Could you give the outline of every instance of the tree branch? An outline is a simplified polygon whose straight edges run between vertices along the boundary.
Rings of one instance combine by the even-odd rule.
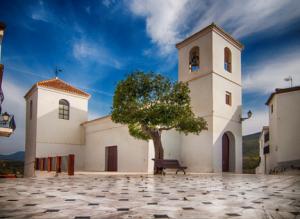
[[[169,127],[163,127],[159,128],[159,131],[167,130],[171,130],[171,129],[175,128],[175,126],[171,126]]]

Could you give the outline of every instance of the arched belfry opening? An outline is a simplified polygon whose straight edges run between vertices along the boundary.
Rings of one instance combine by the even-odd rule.
[[[229,132],[225,132],[222,137],[222,172],[235,172],[235,139],[233,133]]]
[[[227,47],[225,47],[224,52],[224,69],[229,72],[232,73],[232,59],[231,50]]]
[[[199,48],[200,47],[196,46],[194,47],[190,50],[189,59],[189,68],[191,72],[197,71],[200,70],[200,57]]]

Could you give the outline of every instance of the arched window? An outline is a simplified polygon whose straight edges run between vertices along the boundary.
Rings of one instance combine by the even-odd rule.
[[[232,71],[232,58],[230,49],[227,46],[224,50],[224,69],[229,72],[231,73]]]
[[[190,50],[189,59],[189,67],[191,72],[196,71],[198,71],[200,68],[200,60],[199,56],[200,58],[199,47],[197,46],[195,47],[194,47]]]
[[[59,100],[59,119],[62,119],[69,120],[69,115],[70,111],[69,106],[69,102],[66,100],[63,99]]]

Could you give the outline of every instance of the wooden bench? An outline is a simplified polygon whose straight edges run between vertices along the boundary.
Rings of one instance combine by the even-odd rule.
[[[152,159],[154,162],[154,167],[162,171],[162,174],[165,175],[164,169],[177,169],[176,172],[177,175],[178,171],[183,171],[185,175],[186,174],[185,169],[187,169],[187,167],[183,166],[181,166],[178,160],[164,159]]]

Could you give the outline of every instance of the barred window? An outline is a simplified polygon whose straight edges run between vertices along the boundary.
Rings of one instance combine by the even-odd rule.
[[[59,119],[62,119],[69,120],[69,115],[70,111],[69,102],[66,100],[62,99],[60,100],[59,101]]]

